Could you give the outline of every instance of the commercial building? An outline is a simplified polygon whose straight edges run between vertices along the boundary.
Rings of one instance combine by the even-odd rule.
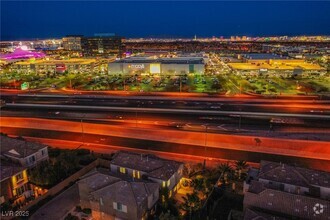
[[[147,74],[158,75],[182,75],[194,73],[195,74],[204,74],[205,68],[205,63],[203,57],[186,57],[164,58],[140,57],[132,57],[128,58],[109,63],[108,70],[109,74]]]
[[[83,36],[81,35],[69,35],[67,36],[62,38],[62,42],[63,48],[64,50],[75,51],[81,51],[82,47],[81,46],[81,40]]]
[[[9,67],[11,71],[15,71],[21,73],[25,73],[34,72],[42,74],[43,73],[62,73],[66,71],[71,73],[88,72],[94,72],[105,71],[107,66],[102,64],[100,60],[95,59],[73,58],[72,59],[62,60],[47,59],[39,60],[34,60],[20,61],[12,64]]]
[[[330,173],[326,172],[297,167],[285,164],[266,161],[262,161],[260,165],[260,169],[250,169],[248,175],[247,179],[244,184],[244,190],[245,194],[244,201],[244,209],[246,213],[248,209],[265,213],[270,213],[276,216],[291,219],[293,217],[299,219],[330,219]]]
[[[135,220],[146,219],[150,212],[154,211],[155,205],[159,198],[159,185],[155,183],[143,181],[129,181],[113,176],[106,170],[99,169],[91,172],[82,177],[78,183],[80,199],[80,204],[82,208],[91,208],[93,219],[124,219]]]
[[[125,51],[125,40],[123,37],[112,35],[114,34],[96,34],[95,36],[91,37],[85,37],[81,38],[81,46],[83,54],[83,55],[88,57],[91,56],[104,56],[115,55],[119,57],[123,56],[122,55]]]
[[[19,164],[24,167],[30,168],[35,166],[40,162],[49,159],[48,154],[48,146],[39,143],[29,142],[26,141],[8,137],[6,136],[0,135],[1,151],[1,157],[4,158],[8,159]]]
[[[43,58],[46,56],[45,54],[41,52],[37,52],[26,50],[25,49],[25,48],[17,48],[11,53],[5,54],[1,54],[0,56],[0,60],[6,61],[13,60],[18,60],[29,59],[33,58],[34,59],[39,58]]]

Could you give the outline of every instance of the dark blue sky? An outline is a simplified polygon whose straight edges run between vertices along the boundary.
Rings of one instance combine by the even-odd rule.
[[[217,2],[213,1],[209,2],[195,1],[191,2],[185,1],[148,1],[144,2],[136,1],[123,1],[119,2],[109,1],[74,1],[70,2],[60,1],[45,2],[41,1],[1,1],[1,40],[7,40],[54,37],[61,37],[68,34],[75,34],[92,35],[96,33],[113,33],[128,37],[192,37],[196,34],[198,36],[222,36],[239,35],[258,36],[281,35],[315,35],[319,34],[330,35],[330,1],[320,2],[274,1],[258,1],[254,2],[246,1],[240,2],[236,1],[232,2],[225,1]]]

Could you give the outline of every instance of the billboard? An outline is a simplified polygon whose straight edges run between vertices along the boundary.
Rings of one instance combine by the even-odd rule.
[[[56,64],[56,72],[58,73],[62,73],[66,71],[66,67],[65,64]]]
[[[150,66],[150,73],[153,74],[160,74],[161,70],[160,63],[151,63]]]

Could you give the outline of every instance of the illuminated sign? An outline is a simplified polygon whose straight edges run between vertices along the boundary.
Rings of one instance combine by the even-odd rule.
[[[29,89],[29,83],[27,82],[25,82],[21,84],[21,90],[25,90]]]
[[[145,68],[144,64],[132,64],[128,67],[131,68],[140,69],[144,69]]]
[[[155,74],[159,74],[160,72],[160,64],[158,63],[152,63],[154,64],[150,64],[150,73]]]

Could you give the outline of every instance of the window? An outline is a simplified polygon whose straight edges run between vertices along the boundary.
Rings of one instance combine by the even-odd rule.
[[[167,187],[171,186],[170,185],[170,178],[167,182]]]
[[[117,203],[117,210],[122,211],[122,204],[121,203]]]
[[[126,174],[126,168],[120,167],[119,169],[120,173]]]
[[[103,200],[103,198],[101,196],[99,200],[100,200],[100,205],[103,206],[104,205]]]
[[[30,157],[29,158],[29,163],[34,163],[35,161],[35,156],[34,155]]]
[[[124,204],[117,202],[119,203],[113,202],[113,207],[115,210],[127,213],[127,206],[123,205]]]
[[[166,186],[166,182],[164,180],[162,183],[162,187],[165,188]]]
[[[133,177],[136,178],[140,179],[140,171],[133,170]]]
[[[44,148],[41,152],[42,156],[46,155],[46,150]]]
[[[16,195],[19,196],[23,194],[24,192],[24,186],[22,186],[16,189]]]
[[[22,180],[23,180],[23,176],[22,173],[20,173],[16,175],[16,181],[18,182]]]

